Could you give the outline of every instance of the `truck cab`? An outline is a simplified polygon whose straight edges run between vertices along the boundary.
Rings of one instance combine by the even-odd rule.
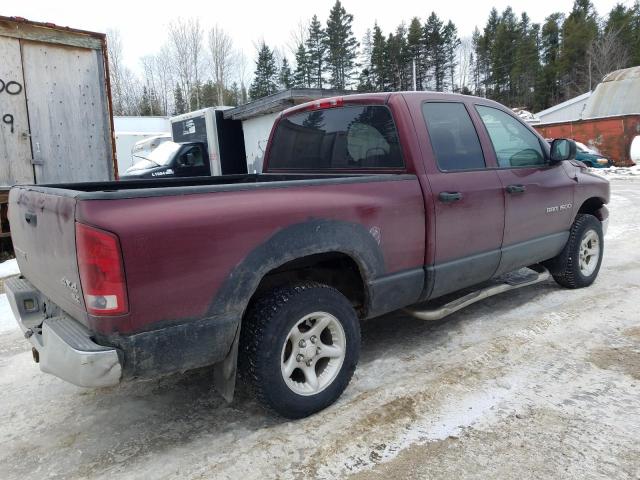
[[[200,142],[175,142],[169,141],[161,144],[149,152],[140,152],[133,155],[137,161],[120,176],[120,180],[127,180],[161,178],[203,176],[211,176],[211,169],[208,160],[208,153],[207,146]]]

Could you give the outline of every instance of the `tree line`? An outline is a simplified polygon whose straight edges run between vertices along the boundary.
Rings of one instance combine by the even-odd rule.
[[[611,71],[640,64],[640,0],[629,6],[618,4],[606,15],[600,17],[590,0],[575,0],[570,13],[554,12],[547,16],[542,24],[534,23],[526,12],[517,13],[509,6],[502,13],[492,8],[484,26],[476,29],[470,37],[461,39],[454,21],[440,18],[435,11],[422,19],[415,17],[387,34],[375,23],[358,42],[353,32],[354,16],[337,0],[323,22],[317,14],[308,22],[299,24],[286,48],[272,48],[263,40],[257,44],[252,80],[247,80],[247,58],[235,49],[231,38],[218,26],[205,34],[197,20],[176,20],[169,26],[167,43],[158,54],[142,59],[143,74],[140,80],[121,64],[122,46],[118,36],[111,31],[109,45],[114,112],[131,112],[126,114],[173,114],[214,105],[236,105],[290,88],[328,88],[366,92],[413,90],[447,91],[484,96],[514,107],[538,111],[592,89]]]
[[[168,24],[166,41],[157,53],[140,58],[141,73],[136,73],[125,65],[123,59],[124,46],[118,30],[107,31],[107,38],[113,115],[158,115],[163,116],[179,114],[211,106],[224,105],[239,105],[248,101],[247,60],[243,52],[236,49],[230,36],[217,24],[206,33],[199,20],[179,18]]]

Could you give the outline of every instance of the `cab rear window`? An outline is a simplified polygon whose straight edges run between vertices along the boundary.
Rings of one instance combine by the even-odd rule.
[[[308,170],[400,169],[404,166],[396,127],[389,109],[385,106],[346,106],[342,107],[304,112],[289,116],[280,121],[275,132],[270,150],[269,169]]]

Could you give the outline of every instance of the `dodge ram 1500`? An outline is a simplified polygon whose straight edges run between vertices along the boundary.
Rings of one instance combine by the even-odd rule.
[[[562,287],[586,287],[596,280],[603,254],[603,232],[608,218],[609,184],[574,160],[575,143],[561,138],[549,144],[505,107],[486,99],[450,94],[408,92],[341,96],[294,107],[280,114],[271,133],[261,174],[116,182],[15,186],[10,193],[9,218],[21,276],[7,282],[6,289],[15,315],[42,370],[78,385],[90,387],[110,386],[127,379],[151,377],[206,366],[214,368],[214,384],[225,398],[232,399],[237,371],[262,403],[290,419],[308,415],[332,404],[348,385],[358,361],[360,345],[359,321],[402,308],[424,320],[439,318],[480,298],[545,279],[550,274]]]

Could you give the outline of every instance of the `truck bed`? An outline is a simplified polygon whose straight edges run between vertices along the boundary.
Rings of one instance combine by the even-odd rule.
[[[252,174],[230,175],[214,177],[197,177],[96,182],[71,183],[19,186],[21,188],[39,192],[83,199],[114,199],[179,195],[214,192],[222,192],[248,190],[267,188],[299,187],[325,184],[360,183],[407,179],[414,178],[412,175],[384,174],[301,174]]]
[[[324,260],[327,266],[353,258],[353,270],[367,276],[363,287],[372,293],[360,298],[361,308],[373,316],[413,302],[422,292],[424,276],[424,205],[418,177],[410,174],[329,175],[295,174],[228,175],[222,177],[18,186],[11,189],[9,212],[17,260],[23,275],[40,294],[41,301],[49,309],[57,307],[87,329],[101,345],[115,346],[126,353],[125,369],[133,376],[173,369],[187,369],[219,362],[227,353],[243,311],[264,276],[298,259],[324,253],[333,255]],[[96,315],[88,312],[76,256],[78,225],[107,233],[117,239],[126,282],[127,311],[116,315]],[[399,288],[393,298],[383,294],[387,288]],[[167,361],[167,351],[174,352],[177,358]]]

